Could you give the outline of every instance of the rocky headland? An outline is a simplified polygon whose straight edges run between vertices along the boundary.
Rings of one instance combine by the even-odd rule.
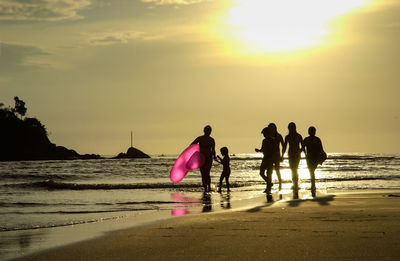
[[[55,160],[90,159],[97,159],[101,158],[100,155],[94,154],[80,154],[73,150],[62,146],[58,146],[49,140],[47,131],[45,127],[38,119],[34,118],[23,117],[26,111],[25,103],[17,97],[15,97],[16,104],[14,108],[3,108],[4,104],[0,103],[0,161],[34,160]]]

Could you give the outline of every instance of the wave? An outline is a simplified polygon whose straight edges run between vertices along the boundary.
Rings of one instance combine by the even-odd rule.
[[[44,188],[50,190],[108,190],[131,189],[151,189],[174,188],[196,188],[201,187],[201,184],[183,184],[161,183],[149,183],[127,184],[93,184],[75,183],[71,183],[61,182],[50,180],[46,180],[39,182],[30,182],[24,183],[10,184],[2,185],[7,187],[28,188]]]
[[[33,225],[25,224],[23,226],[17,227],[8,227],[0,226],[0,231],[17,231],[26,230],[37,229],[48,228],[63,227],[81,224],[86,224],[91,223],[108,220],[111,220],[119,218],[119,216],[115,217],[113,217],[97,219],[84,220],[80,220],[76,221],[77,220],[66,222],[68,223],[52,224],[42,224],[38,225],[38,224]]]
[[[364,155],[355,155],[347,154],[349,155],[343,154],[339,155],[328,155],[328,159],[335,160],[351,160],[370,161],[382,161],[399,160],[400,158],[395,156],[384,156]]]
[[[0,175],[1,179],[18,180],[18,179],[25,180],[41,180],[46,179],[71,180],[76,179],[77,177],[73,175],[69,174],[51,174],[36,172],[32,173],[22,173],[24,174],[16,173],[18,174],[12,173],[0,173]],[[79,175],[80,179],[84,178],[84,175]]]
[[[91,207],[91,204],[61,203],[46,203],[24,202],[0,202],[0,207],[9,208],[13,208],[24,209],[24,207],[31,209],[38,207],[69,207],[84,206]],[[124,207],[135,205],[133,206],[139,205],[150,206],[154,207],[154,205],[166,205],[170,204],[181,203],[180,201],[129,201],[125,202],[102,202],[94,203],[95,206],[116,206],[119,208],[114,211],[138,210],[138,207],[133,209],[131,208],[124,209],[120,206],[126,206]],[[59,214],[86,213],[92,213],[113,212],[111,211],[80,211],[54,212],[50,211],[34,212],[28,212],[22,211],[24,212],[1,212],[0,215],[13,213],[14,214],[51,214],[55,213]],[[197,203],[200,201],[185,201],[185,203]],[[140,210],[144,209],[139,209]]]
[[[52,190],[108,190],[139,189],[199,189],[203,188],[201,184],[197,183],[189,183],[191,184],[183,183],[178,184],[168,183],[146,183],[124,184],[95,184],[73,183],[61,182],[50,180],[47,180],[39,182],[32,182],[22,183],[6,184],[1,186],[16,188],[32,188]],[[258,181],[251,181],[243,182],[239,181],[232,184],[232,185],[237,187],[248,186],[252,185]]]
[[[2,186],[16,188],[27,188],[53,190],[124,190],[147,189],[169,189],[173,190],[178,189],[186,190],[191,189],[198,190],[202,190],[202,185],[199,183],[182,183],[178,184],[170,183],[146,183],[124,184],[96,184],[74,183],[61,182],[50,180],[44,180],[46,181],[36,182],[19,183],[0,185]],[[396,180],[400,179],[400,176],[386,175],[388,176],[372,176],[328,177],[323,177],[315,180],[318,182],[353,181],[380,180]],[[244,187],[264,184],[264,182],[259,180],[250,180],[246,181],[234,181],[230,183],[231,187]],[[134,202],[120,203],[123,204],[153,204],[164,203],[160,202],[144,201],[146,202]],[[35,203],[20,203],[23,204],[34,206]],[[292,180],[284,180],[283,183],[290,183]],[[309,179],[302,179],[302,181],[306,181]],[[0,204],[10,204],[4,202]],[[354,169],[350,170],[354,172]],[[101,204],[107,204],[106,202]]]
[[[31,214],[86,214],[107,213],[116,212],[133,211],[137,211],[156,210],[160,208],[153,206],[148,206],[150,207],[136,208],[120,208],[116,209],[98,210],[87,210],[67,211],[68,210],[62,211],[33,211],[29,212],[23,211],[15,211],[1,212],[0,215],[11,214],[24,214],[22,215]]]
[[[45,203],[27,202],[0,202],[0,207],[42,207],[55,206],[59,206],[63,207],[66,206],[85,206],[89,204],[77,203]]]
[[[386,155],[388,156],[382,155],[362,154],[358,155],[350,154],[329,154],[328,152],[328,159],[333,160],[350,160],[371,161],[375,161],[396,160],[400,160],[400,157],[397,155]],[[242,161],[246,161],[261,160],[263,156],[259,155],[251,155],[247,156],[231,156],[231,160]],[[305,159],[304,154],[300,159]],[[289,159],[286,157],[284,157],[285,160]]]

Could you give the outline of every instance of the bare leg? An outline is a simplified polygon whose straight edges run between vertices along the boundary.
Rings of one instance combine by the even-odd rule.
[[[222,190],[222,182],[224,178],[224,176],[222,173],[219,180],[218,192],[221,192]]]
[[[267,185],[268,181],[267,176],[265,174],[265,169],[261,167],[260,170],[260,175],[262,178],[266,183]],[[267,192],[267,188],[266,188],[264,192]]]
[[[314,197],[316,196],[316,192],[315,177],[315,169],[317,168],[311,168],[309,169],[310,173],[311,183],[311,188],[312,196]]]
[[[212,165],[212,159],[206,159],[205,163],[203,165],[200,169],[201,174],[202,178],[202,182],[204,189],[205,192],[207,192],[211,191],[211,183],[210,172]]]
[[[281,190],[282,186],[282,180],[280,172],[280,162],[278,161],[279,162],[275,162],[274,167],[275,165],[275,169],[279,183],[279,190]]]
[[[207,192],[207,183],[206,174],[204,170],[205,169],[200,169],[202,179],[202,183],[204,190],[204,192]]]
[[[260,170],[260,175],[265,182],[267,182],[267,178],[265,174],[265,169],[261,167]]]
[[[293,188],[293,192],[294,198],[298,198],[298,167],[300,159],[300,157],[295,156],[289,158],[289,164],[291,169],[292,175]]]
[[[295,199],[298,199],[298,192],[299,188],[298,183],[298,175],[297,168],[293,168],[292,170],[292,174],[293,190],[293,195]]]
[[[267,187],[266,192],[267,194],[271,194],[272,186],[273,185],[272,180],[272,175],[273,169],[271,165],[267,170]]]

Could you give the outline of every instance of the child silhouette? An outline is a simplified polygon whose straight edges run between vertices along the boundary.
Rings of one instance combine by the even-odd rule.
[[[225,179],[227,188],[227,191],[230,192],[230,190],[229,177],[231,172],[230,167],[230,158],[228,152],[228,148],[226,147],[222,147],[220,150],[221,153],[223,157],[217,156],[217,157],[216,161],[223,165],[223,169],[220,177],[219,184],[218,192],[221,192],[222,190],[222,183],[223,179]]]

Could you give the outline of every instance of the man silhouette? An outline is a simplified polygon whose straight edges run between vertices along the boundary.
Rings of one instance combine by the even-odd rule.
[[[311,186],[312,196],[315,196],[316,189],[315,182],[315,171],[318,165],[322,163],[326,158],[326,154],[323,150],[322,142],[321,142],[320,138],[319,138],[315,136],[316,132],[316,128],[312,126],[308,129],[309,136],[305,138],[303,142],[305,154],[306,154],[307,165],[310,173],[311,181]]]
[[[199,144],[200,148],[200,152],[201,152],[205,159],[204,163],[200,169],[201,174],[202,178],[202,183],[204,190],[204,192],[208,192],[211,191],[211,182],[210,173],[212,165],[213,159],[213,158],[216,159],[215,145],[215,141],[210,135],[212,131],[212,129],[210,125],[208,125],[204,127],[203,132],[204,130],[204,135],[198,137],[191,143],[194,144]]]

